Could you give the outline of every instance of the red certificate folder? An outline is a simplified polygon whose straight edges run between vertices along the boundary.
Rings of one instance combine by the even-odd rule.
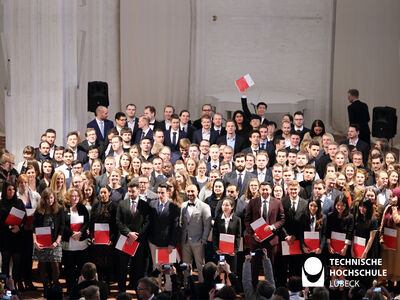
[[[84,216],[75,215],[71,215],[71,220],[70,224],[71,230],[74,232],[79,232],[83,224],[84,220]]]
[[[25,211],[12,207],[6,219],[6,224],[11,225],[20,225],[25,214]]]
[[[25,225],[25,229],[32,229],[33,221],[33,215],[35,211],[35,209],[33,208],[29,209],[26,209],[27,217],[27,219]]]
[[[220,250],[224,253],[229,254],[234,253],[234,246],[235,236],[230,234],[225,234],[221,233],[220,235],[219,242],[219,250]]]
[[[268,225],[262,217],[258,219],[250,224],[255,233],[261,240],[262,241],[263,241],[272,235],[274,233],[271,231],[264,231],[264,228]]]
[[[51,228],[47,226],[48,227],[39,227],[35,228],[36,238],[37,243],[43,248],[47,248],[51,246],[52,244],[51,232]]]
[[[95,243],[98,244],[108,244],[109,242],[109,224],[107,223],[95,223],[95,235],[94,233]]]
[[[170,253],[168,253],[168,248],[159,248],[157,249],[156,250],[156,261],[157,263],[170,264],[177,262],[177,253],[176,249],[172,249],[174,250]]]
[[[353,244],[353,248],[354,254],[355,254],[357,258],[361,258],[361,257],[365,250],[366,243],[366,239],[361,237],[355,236],[354,235]]]
[[[132,256],[134,256],[139,245],[140,244],[136,241],[130,244],[127,243],[127,237],[123,235],[120,235],[115,248],[126,253]]]
[[[315,231],[305,231],[304,234],[304,242],[307,247],[312,251],[313,251],[319,248],[320,241],[319,240],[319,232]]]
[[[345,243],[345,239],[346,237],[345,233],[341,233],[332,231],[330,243],[335,252],[337,253],[341,252],[344,247]]]
[[[281,243],[282,249],[282,255],[286,256],[287,255],[297,255],[302,254],[302,252],[300,248],[300,242],[299,240],[295,240],[290,247],[286,241],[282,241]]]
[[[384,227],[384,236],[383,234],[384,245],[385,245],[387,249],[393,250],[397,250],[397,230],[392,228]]]
[[[240,92],[242,92],[246,90],[248,88],[254,85],[254,81],[252,79],[249,74],[246,74],[246,75],[242,77],[235,81],[236,86]]]

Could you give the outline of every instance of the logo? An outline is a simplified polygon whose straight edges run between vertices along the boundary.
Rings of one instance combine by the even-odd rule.
[[[324,277],[325,279],[324,269],[323,265],[320,259],[316,257],[309,257],[304,263],[304,264],[302,268],[302,283],[303,287],[323,287],[324,285]]]

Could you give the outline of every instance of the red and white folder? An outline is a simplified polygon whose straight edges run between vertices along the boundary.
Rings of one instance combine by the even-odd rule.
[[[272,235],[274,233],[271,231],[264,231],[265,226],[269,226],[262,217],[258,219],[250,224],[250,225],[259,238],[263,241]]]
[[[302,252],[300,248],[300,242],[299,240],[295,240],[290,247],[286,241],[282,241],[281,243],[282,249],[282,255],[286,256],[289,255],[297,255],[302,254]]]
[[[36,238],[37,243],[43,248],[47,248],[51,246],[52,244],[51,229],[48,225],[47,227],[39,227],[35,228]]]
[[[168,253],[168,248],[159,248],[157,249],[156,250],[156,261],[157,263],[170,264],[177,262],[177,253],[176,249],[172,249],[174,250],[170,253]]]
[[[234,253],[234,246],[235,236],[230,234],[225,234],[221,233],[219,239],[219,250],[220,250],[224,253],[229,254]]]
[[[320,241],[319,238],[319,232],[317,231],[305,231],[304,234],[304,242],[307,247],[312,251],[313,251],[319,248]]]
[[[81,228],[83,224],[84,220],[84,216],[75,215],[71,215],[70,222],[71,231],[76,232],[80,231]]]
[[[341,233],[332,231],[330,243],[335,252],[337,253],[341,252],[345,245],[346,235],[345,233]]]
[[[241,93],[250,87],[254,85],[254,81],[252,79],[249,74],[247,74],[235,81],[236,86]]]
[[[127,241],[128,239],[126,236],[122,235],[120,235],[115,248],[126,253],[132,256],[134,256],[139,245],[140,244],[136,241],[135,241],[129,245]]]
[[[353,244],[353,248],[354,254],[355,254],[357,258],[361,258],[361,257],[365,250],[366,246],[366,239],[361,237],[355,236],[354,237]]]
[[[95,239],[95,243],[98,244],[108,244],[109,242],[110,237],[109,230],[109,224],[105,223],[95,223],[94,227],[95,231],[94,237]]]
[[[383,234],[384,245],[385,245],[387,249],[393,250],[397,250],[397,230],[392,228],[384,227],[384,236]]]
[[[32,228],[33,220],[33,215],[35,211],[35,209],[33,208],[29,208],[31,209],[26,209],[27,219],[25,224],[25,228],[29,228],[30,229]]]
[[[12,207],[6,219],[6,224],[11,225],[20,225],[22,221],[25,214],[25,211]]]

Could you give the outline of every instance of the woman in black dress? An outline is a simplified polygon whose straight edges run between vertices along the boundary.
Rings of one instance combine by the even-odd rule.
[[[96,202],[92,208],[90,219],[90,235],[92,239],[92,244],[90,252],[90,261],[94,263],[98,269],[99,280],[104,280],[108,282],[113,278],[115,265],[115,259],[116,255],[114,247],[118,236],[118,232],[116,224],[116,219],[117,203],[110,201],[110,192],[107,187],[102,187],[99,192],[100,196],[100,201]],[[109,228],[109,241],[105,244],[99,244],[95,238],[95,230],[96,224],[108,224]]]
[[[34,251],[34,256],[39,262],[39,268],[40,276],[45,292],[50,284],[54,284],[58,283],[59,275],[59,263],[61,262],[62,254],[61,240],[65,224],[65,216],[63,206],[58,203],[55,192],[51,188],[47,188],[43,191],[33,218],[33,230],[34,228],[33,239],[35,248]],[[51,234],[51,244],[48,248],[38,243],[37,234],[37,229],[40,227],[49,227]],[[49,264],[51,268],[51,279],[47,280],[47,268]]]
[[[7,181],[3,183],[0,205],[0,237],[1,239],[0,246],[2,261],[2,273],[9,275],[10,260],[13,260],[12,278],[20,285],[20,270],[21,270],[20,266],[23,247],[24,246],[23,239],[23,227],[26,219],[25,214],[20,222],[11,222],[9,217],[11,209],[15,208],[25,213],[25,208],[22,200],[18,199],[16,194],[16,190],[14,186],[11,182]],[[17,288],[23,289],[23,285]]]

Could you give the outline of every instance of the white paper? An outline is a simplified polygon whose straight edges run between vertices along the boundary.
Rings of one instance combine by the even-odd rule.
[[[220,236],[220,241],[222,241],[226,242],[231,243],[233,244],[235,239],[235,236],[234,235],[221,233]]]
[[[331,235],[331,239],[337,240],[340,241],[345,241],[346,237],[346,234],[345,233],[341,233],[332,231]]]
[[[23,218],[25,214],[25,211],[18,209],[14,207],[12,207],[10,211],[10,215],[11,214],[15,216],[20,219],[24,219]]]
[[[71,214],[71,224],[83,224],[84,222],[84,216],[80,216],[80,215],[73,214],[72,216]]]
[[[309,231],[305,231],[304,234],[304,239],[310,239],[319,240],[319,232]]]
[[[244,78],[246,81],[249,87],[253,86],[254,84],[254,82],[249,74],[246,74],[244,77]]]
[[[124,245],[127,239],[127,237],[123,235],[120,235],[120,236],[115,247],[117,249],[122,251]]]

